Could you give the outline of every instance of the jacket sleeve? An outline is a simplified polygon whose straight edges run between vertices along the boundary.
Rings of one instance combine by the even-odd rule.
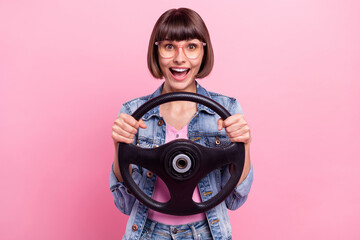
[[[227,208],[231,210],[235,210],[237,209],[245,203],[248,197],[248,195],[250,191],[253,180],[253,167],[251,164],[251,168],[247,176],[234,190],[226,199],[225,201]],[[226,168],[222,177],[222,186],[223,188],[230,177],[230,174],[228,168]]]
[[[136,199],[128,190],[125,186],[123,182],[119,182],[116,177],[113,171],[113,167],[111,166],[110,174],[109,179],[110,190],[111,190],[115,205],[121,212],[127,215],[130,215],[131,211]],[[139,184],[142,176],[140,169],[137,166],[133,165],[132,168],[132,177],[136,184]],[[123,105],[120,110],[119,114],[121,113],[125,113],[130,114],[129,112],[124,105]],[[135,138],[134,143],[136,140]]]
[[[237,209],[245,203],[248,197],[248,195],[250,191],[253,180],[253,166],[251,163],[251,168],[247,176],[234,190],[226,199],[225,201],[227,208],[231,210],[235,210]],[[231,107],[230,108],[230,112],[232,115],[238,113],[244,114],[243,113],[242,108],[235,98],[234,100],[233,98],[233,103]],[[230,174],[228,166],[222,173],[221,181],[221,185],[223,188],[231,176]]]

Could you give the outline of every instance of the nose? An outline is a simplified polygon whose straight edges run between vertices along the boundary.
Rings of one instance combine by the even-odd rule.
[[[186,57],[184,53],[183,46],[179,46],[177,50],[177,52],[174,57],[174,62],[177,63],[184,63],[186,61]]]

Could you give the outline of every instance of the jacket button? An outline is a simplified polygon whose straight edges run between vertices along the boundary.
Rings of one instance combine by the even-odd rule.
[[[138,226],[135,224],[132,225],[132,230],[135,231],[139,230],[138,229]]]
[[[153,173],[150,171],[147,172],[147,177],[150,178],[153,176]]]
[[[161,118],[158,122],[158,126],[162,126],[164,123],[164,122]]]

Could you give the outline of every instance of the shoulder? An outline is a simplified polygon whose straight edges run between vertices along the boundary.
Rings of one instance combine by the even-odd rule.
[[[209,97],[227,109],[231,114],[238,113],[238,112],[242,113],[242,111],[240,105],[236,99],[237,98],[227,96],[219,93],[208,91],[207,92]]]
[[[229,105],[230,106],[234,104],[237,100],[233,97],[230,97],[219,93],[208,91],[210,98],[220,103],[221,104]]]
[[[227,109],[230,110],[233,105],[237,102],[235,98],[233,97],[226,96],[226,95],[210,91],[209,91],[200,85],[201,84],[196,83],[197,85],[197,93],[205,96],[208,97],[217,102],[223,106]]]
[[[131,115],[133,112],[143,104],[152,98],[157,96],[161,94],[161,90],[163,85],[161,85],[161,86],[157,88],[155,92],[151,94],[136,98],[133,99],[124,103],[122,107],[121,111]]]
[[[126,113],[131,115],[133,112],[143,104],[149,100],[150,100],[152,95],[150,94],[148,95],[136,98],[133,99],[128,101],[123,104],[121,112],[126,112]]]

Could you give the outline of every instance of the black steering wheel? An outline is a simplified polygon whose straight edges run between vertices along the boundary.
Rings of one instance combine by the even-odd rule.
[[[120,170],[125,185],[139,201],[149,208],[159,212],[179,216],[196,214],[207,211],[222,202],[235,188],[241,176],[243,170],[245,158],[244,143],[231,143],[227,146],[214,148],[209,148],[185,139],[178,139],[155,148],[142,148],[132,144],[118,143],[118,158]],[[147,112],[153,108],[161,104],[173,101],[190,101],[202,104],[215,111],[224,120],[231,115],[225,108],[213,100],[207,97],[193,93],[181,92],[173,93],[163,94],[148,101],[138,108],[132,115],[137,121]],[[144,193],[137,185],[132,178],[129,169],[130,164],[134,164],[147,169],[156,174],[164,181],[169,190],[171,198],[168,202],[164,203],[156,201]],[[198,203],[193,201],[192,197],[195,188],[200,180],[212,171],[229,164],[233,164],[233,170],[230,178],[224,188],[217,194],[207,201]]]

